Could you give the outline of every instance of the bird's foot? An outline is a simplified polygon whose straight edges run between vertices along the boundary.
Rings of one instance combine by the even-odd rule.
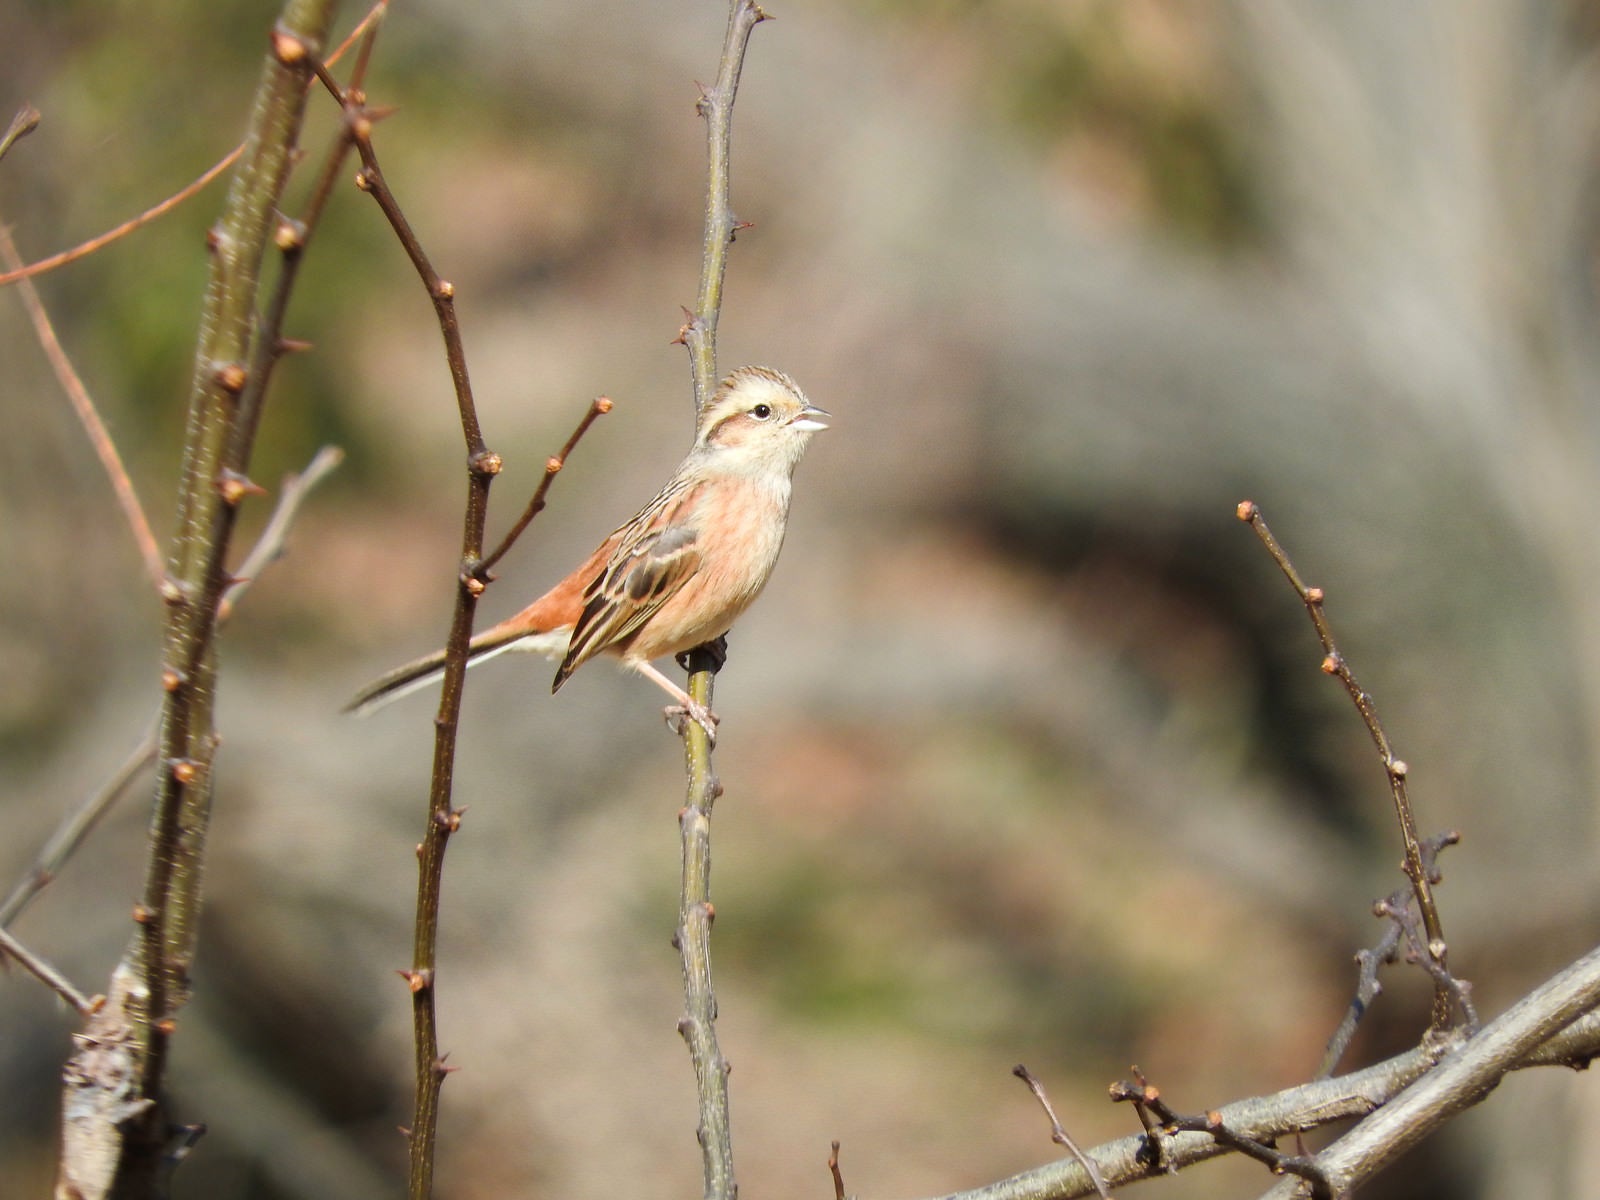
[[[685,722],[691,719],[705,731],[709,744],[714,747],[716,740],[716,727],[720,720],[717,714],[691,700],[688,704],[668,706],[663,711],[668,725],[673,731],[681,736],[685,730]]]
[[[714,639],[675,656],[675,660],[684,671],[691,671],[691,659],[694,654],[703,652],[710,657],[709,668],[713,674],[717,674],[726,663],[728,648],[726,633]]]

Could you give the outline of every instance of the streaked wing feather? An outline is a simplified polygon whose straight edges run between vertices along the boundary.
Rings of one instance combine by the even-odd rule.
[[[582,663],[633,633],[699,570],[703,557],[695,545],[698,534],[693,526],[677,522],[693,507],[701,486],[682,483],[667,489],[625,528],[629,530],[605,566],[585,589],[586,604],[573,630],[568,652],[557,673],[551,690],[557,690]]]

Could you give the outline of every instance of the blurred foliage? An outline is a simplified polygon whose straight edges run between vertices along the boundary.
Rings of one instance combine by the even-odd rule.
[[[1001,126],[1017,130],[1036,153],[1044,154],[1110,221],[1133,222],[1201,250],[1223,250],[1251,243],[1260,233],[1262,201],[1252,182],[1252,168],[1231,117],[1238,102],[1218,28],[1218,5],[1211,3],[1176,5],[1138,0],[1087,0],[1083,3],[1055,4],[1029,0],[927,4],[883,0],[868,6],[882,18],[914,30],[917,39],[939,42],[938,53],[959,60],[981,80],[975,88]]]

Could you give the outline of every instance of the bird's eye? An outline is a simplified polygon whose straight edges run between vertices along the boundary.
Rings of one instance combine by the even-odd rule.
[[[772,408],[767,404],[763,403],[759,403],[750,410],[750,414],[757,420],[767,420],[772,414]]]

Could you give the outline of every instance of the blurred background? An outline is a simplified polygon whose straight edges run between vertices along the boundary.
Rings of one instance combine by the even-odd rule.
[[[759,361],[792,373],[836,419],[801,465],[787,550],[765,598],[737,628],[717,690],[716,963],[740,1183],[753,1196],[825,1196],[831,1137],[852,1193],[906,1197],[970,1188],[1055,1158],[1046,1123],[1009,1068],[1027,1062],[1085,1145],[1135,1131],[1104,1090],[1134,1062],[1189,1112],[1306,1079],[1350,996],[1353,952],[1382,934],[1369,905],[1401,881],[1385,777],[1296,600],[1233,508],[1254,498],[1313,584],[1410,773],[1422,831],[1462,830],[1439,893],[1453,963],[1490,1016],[1600,934],[1594,817],[1600,695],[1600,422],[1594,300],[1600,7],[1552,1],[775,0],[752,44],[734,120],[734,246],[720,341],[723,368]],[[434,708],[419,696],[361,722],[338,715],[356,686],[443,639],[459,540],[463,451],[433,313],[371,202],[349,188],[314,241],[287,330],[316,344],[280,369],[253,475],[269,486],[331,441],[349,452],[224,637],[218,798],[203,947],[171,1077],[177,1115],[211,1130],[178,1178],[178,1196],[367,1198],[397,1193],[409,1110],[408,956]],[[713,79],[727,12],[721,0],[425,3],[393,10],[369,76],[384,169],[458,301],[488,440],[506,459],[490,526],[504,530],[592,395],[615,398],[482,605],[485,624],[516,610],[654,493],[690,440],[687,356],[671,342],[698,281],[704,150],[694,81]],[[470,680],[456,795],[470,810],[448,857],[440,997],[446,1083],[439,1197],[694,1195],[701,1169],[674,951],[681,757],[650,684],[594,666],[552,698],[544,662],[500,659]],[[52,829],[136,744],[157,701],[159,605],[15,296],[0,296],[0,665],[0,887],[21,876]],[[29,260],[80,242],[177,190],[236,144],[275,7],[245,0],[138,5],[0,4],[0,117],[31,100],[45,122],[0,165],[0,212]],[[38,284],[113,431],[160,534],[170,527],[187,375],[219,184],[163,221]],[[1519,1078],[1362,1194],[1373,1197],[1600,1197],[1593,1086],[1553,1072]],[[101,989],[131,930],[149,787],[142,783],[13,928],[90,991]],[[46,1194],[71,1021],[30,978],[0,977],[0,1193]],[[1348,1061],[1355,1066],[1412,1045],[1426,1022],[1427,987],[1395,971]],[[1162,1196],[1252,1195],[1269,1183],[1256,1166],[1224,1162],[1149,1188]],[[320,154],[333,114],[319,95],[305,143]]]

